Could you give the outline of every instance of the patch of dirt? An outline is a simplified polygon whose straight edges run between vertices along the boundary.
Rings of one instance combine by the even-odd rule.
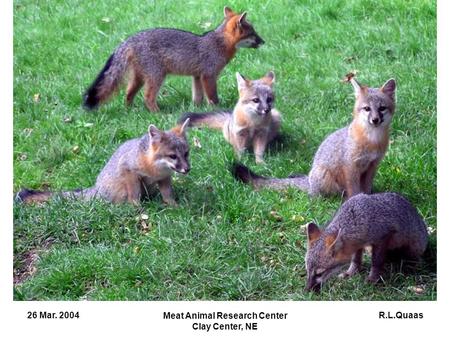
[[[13,281],[14,285],[20,285],[26,280],[34,275],[37,271],[36,265],[40,258],[39,255],[47,251],[53,242],[53,239],[49,238],[44,243],[41,248],[35,248],[28,251],[22,254],[15,258],[15,262],[18,262],[18,267],[13,269]]]

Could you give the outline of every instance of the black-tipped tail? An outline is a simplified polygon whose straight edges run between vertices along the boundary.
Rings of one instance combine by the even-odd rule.
[[[246,184],[250,184],[257,189],[266,187],[267,188],[275,190],[282,190],[286,189],[290,187],[296,188],[308,192],[309,190],[309,179],[307,175],[299,175],[293,176],[286,178],[280,178],[266,177],[260,176],[253,172],[248,168],[241,164],[237,163],[232,166],[232,172],[234,177],[238,180]]]
[[[28,203],[37,203],[47,201],[50,197],[52,193],[48,191],[47,192],[28,189],[22,189],[18,194],[17,192],[16,198],[15,198],[17,202]]]
[[[262,179],[262,177],[258,175],[253,172],[247,167],[243,165],[240,163],[234,163],[232,166],[231,170],[233,175],[237,180],[242,182],[246,184],[251,184],[257,179]]]
[[[102,99],[99,94],[99,88],[103,82],[105,78],[105,73],[111,68],[114,57],[113,53],[109,58],[101,71],[95,80],[88,89],[85,93],[83,97],[83,105],[86,109],[91,110],[96,109],[100,103]]]

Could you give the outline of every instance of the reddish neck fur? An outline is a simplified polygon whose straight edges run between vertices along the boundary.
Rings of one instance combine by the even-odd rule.
[[[358,145],[365,148],[369,150],[378,151],[386,151],[389,141],[389,125],[381,127],[373,128],[369,126],[362,124],[359,119],[359,115],[358,108],[360,106],[358,97],[354,105],[353,114],[353,120],[350,127],[351,135],[355,141]],[[378,140],[374,140],[369,138],[369,132],[380,133]],[[366,95],[368,88],[364,86],[365,87],[361,87],[361,95]]]
[[[238,26],[239,14],[237,14],[229,18],[228,18],[224,25],[223,34],[225,45],[225,54],[228,60],[234,57],[237,49],[236,48],[237,43],[240,41],[240,36]]]

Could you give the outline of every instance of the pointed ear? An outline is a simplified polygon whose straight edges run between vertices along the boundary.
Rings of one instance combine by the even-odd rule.
[[[363,90],[363,88],[359,83],[354,77],[351,77],[349,81],[352,85],[354,89],[354,91],[355,97],[359,97],[361,94]]]
[[[234,13],[230,7],[226,6],[224,8],[224,17],[227,18],[231,17],[235,14]]]
[[[160,139],[161,137],[161,132],[155,125],[151,124],[148,128],[148,133],[151,141],[155,141]]]
[[[243,89],[247,88],[249,84],[249,81],[242,76],[239,72],[236,72],[236,77],[238,86],[238,90],[241,91]]]
[[[261,80],[266,84],[270,86],[275,82],[275,75],[273,71],[269,71]]]
[[[394,98],[396,87],[396,83],[395,79],[390,78],[380,89],[381,91],[387,95],[392,98]]]
[[[188,117],[182,125],[180,129],[180,133],[183,134],[185,134],[185,132],[188,126],[189,126],[190,118],[189,119]]]
[[[340,250],[342,249],[343,244],[341,238],[341,229],[339,229],[339,230],[336,234],[332,234],[325,237],[325,246],[327,250],[327,251],[332,250],[333,253],[335,253]]]
[[[238,22],[240,25],[244,22],[246,18],[247,12],[243,12],[240,16]]]
[[[320,237],[321,233],[320,229],[319,229],[315,223],[309,223],[307,226],[307,233],[308,245],[310,245],[314,242]]]

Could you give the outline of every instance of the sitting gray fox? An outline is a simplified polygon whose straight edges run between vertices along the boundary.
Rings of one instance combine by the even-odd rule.
[[[144,136],[124,142],[114,153],[98,176],[94,186],[86,189],[56,193],[48,191],[37,191],[26,189],[21,190],[17,195],[17,200],[27,203],[38,203],[46,201],[53,195],[57,195],[88,200],[94,198],[99,198],[114,203],[129,202],[137,205],[142,197],[146,196],[152,185],[158,185],[164,202],[171,205],[177,205],[172,196],[172,184],[171,178],[172,172],[178,172],[185,175],[190,171],[189,156],[189,146],[186,139],[185,130],[189,120],[181,126],[177,126],[169,131],[161,131],[153,125],[149,125],[148,132]]]
[[[277,136],[280,126],[281,119],[280,114],[274,107],[275,97],[272,86],[275,80],[275,74],[271,71],[260,79],[254,80],[245,79],[241,74],[236,73],[239,95],[239,99],[233,110],[207,113],[186,113],[180,118],[179,123],[183,123],[186,119],[190,119],[190,126],[206,126],[212,128],[221,130],[225,138],[233,147],[238,158],[240,158],[243,152],[252,147],[255,155],[256,163],[264,163],[263,157],[267,144]]]
[[[193,76],[192,90],[194,104],[202,104],[204,92],[210,104],[217,104],[219,101],[217,93],[217,79],[222,70],[235,54],[238,48],[255,48],[265,43],[246,19],[246,12],[241,14],[233,12],[229,7],[224,7],[224,21],[215,30],[199,35],[176,29],[159,28],[142,31],[130,37],[121,44],[110,57],[102,70],[84,96],[84,106],[89,109],[93,109],[108,99],[118,88],[126,74],[129,74],[128,84],[126,92],[126,104],[131,105],[134,98],[141,87],[145,87],[145,104],[150,111],[159,111],[156,100],[159,90],[167,74],[188,75]]]
[[[369,195],[359,194],[352,197],[342,204],[326,228],[322,231],[313,222],[307,225],[307,251],[305,260],[307,272],[307,290],[319,291],[324,282],[351,261],[348,270],[339,276],[343,278],[352,276],[360,270],[361,266],[363,250],[367,246],[371,247],[372,257],[372,265],[367,281],[375,283],[379,280],[387,251],[396,250],[409,259],[418,259],[424,252],[427,246],[427,229],[423,219],[412,204],[401,195],[394,193],[387,192]]]
[[[307,192],[312,196],[319,195],[340,194],[345,193],[346,198],[362,192],[371,194],[373,181],[379,164],[387,150],[389,142],[389,128],[395,109],[395,94],[396,84],[394,79],[390,79],[380,88],[369,88],[361,85],[354,79],[353,74],[348,74],[347,78],[354,88],[356,99],[353,112],[353,120],[349,126],[338,130],[328,136],[319,147],[315,155],[312,167],[308,175],[293,176],[283,179],[262,177],[252,172],[245,166],[238,164],[234,166],[233,173],[236,178],[257,188],[264,187],[280,190],[292,186]]]

